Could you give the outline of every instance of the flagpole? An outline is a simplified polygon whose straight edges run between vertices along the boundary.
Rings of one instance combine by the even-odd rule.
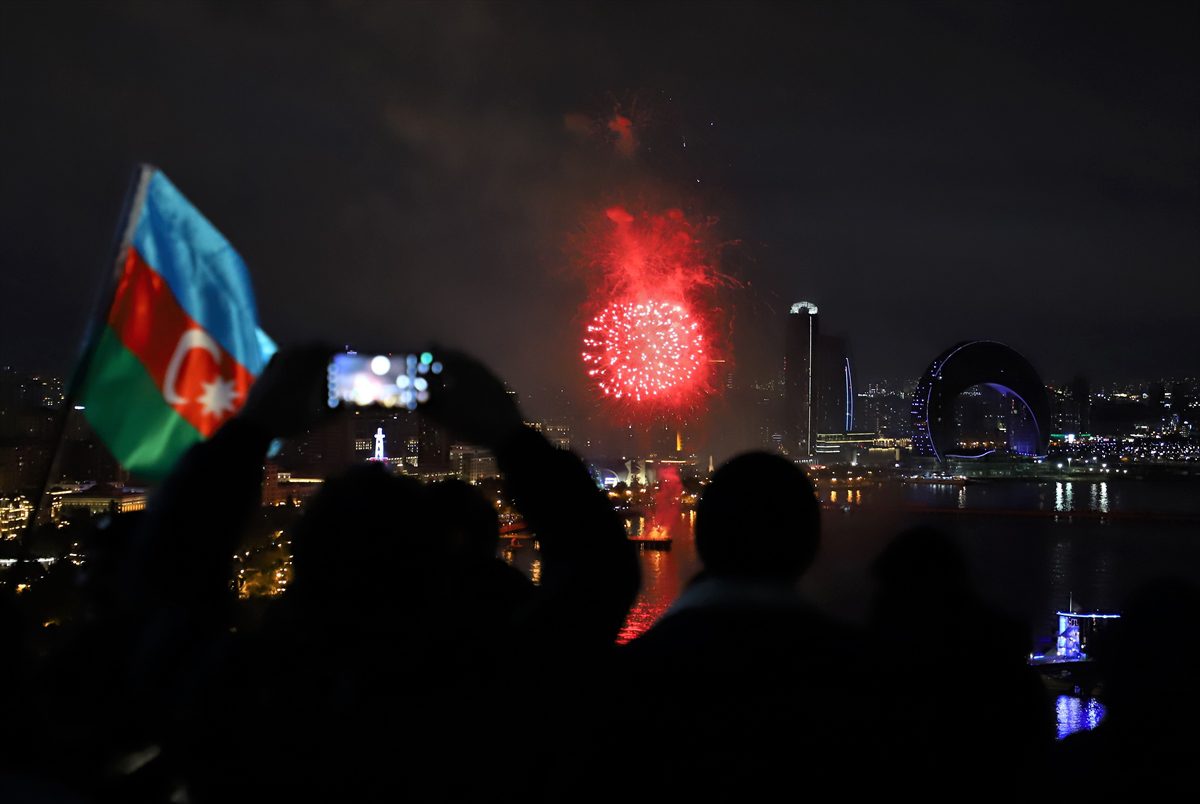
[[[43,478],[34,500],[20,548],[21,558],[27,558],[30,538],[39,521],[54,474],[62,455],[68,425],[77,401],[80,384],[104,328],[124,269],[124,256],[138,222],[138,211],[142,208],[148,183],[156,168],[140,162],[133,171],[126,190],[107,265],[108,272],[98,292],[81,341],[78,356],[65,388],[64,403],[55,420],[53,445]]]

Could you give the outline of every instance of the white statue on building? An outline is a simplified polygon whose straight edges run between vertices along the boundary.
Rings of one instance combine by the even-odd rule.
[[[384,441],[385,437],[381,426],[379,427],[374,436],[375,444],[374,449],[373,460],[382,462],[386,460],[384,449]]]

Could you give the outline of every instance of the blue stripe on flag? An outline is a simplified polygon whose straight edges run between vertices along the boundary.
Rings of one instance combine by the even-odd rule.
[[[155,171],[148,183],[144,204],[131,242],[145,262],[163,277],[182,308],[198,323],[233,357],[257,377],[274,351],[274,345],[259,328],[254,294],[244,262],[226,239],[182,194],[160,171]]]

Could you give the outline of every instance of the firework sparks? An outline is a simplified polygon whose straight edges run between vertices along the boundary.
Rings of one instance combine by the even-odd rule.
[[[582,356],[589,375],[606,396],[638,402],[655,400],[684,392],[701,376],[701,369],[705,360],[704,337],[699,324],[680,303],[649,301],[640,303],[617,302],[602,310],[588,326]]]
[[[659,213],[631,212],[622,206],[605,209],[602,223],[588,231],[582,254],[593,279],[591,296],[584,309],[590,320],[584,333],[582,359],[587,375],[604,399],[651,414],[654,410],[691,408],[709,391],[713,348],[712,337],[718,312],[708,301],[712,290],[721,281],[700,238],[707,224],[693,225],[678,208]]]

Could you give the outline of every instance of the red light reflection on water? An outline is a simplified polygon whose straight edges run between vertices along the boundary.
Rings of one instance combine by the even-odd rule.
[[[663,615],[685,586],[698,570],[699,564],[695,551],[692,525],[694,518],[694,511],[676,513],[677,526],[669,529],[673,538],[671,550],[657,550],[641,549],[639,557],[642,573],[642,588],[628,615],[625,623],[617,638],[617,644],[625,644],[639,636],[647,630]]]
[[[645,632],[660,618],[679,595],[688,581],[699,571],[699,563],[695,550],[693,533],[694,511],[680,511],[676,508],[674,515],[676,527],[667,527],[672,537],[671,550],[639,549],[639,562],[642,574],[641,589],[617,638],[618,644],[625,644]],[[539,554],[532,540],[519,540],[503,544],[498,554],[501,559],[529,575],[536,582],[540,581],[541,563]]]

